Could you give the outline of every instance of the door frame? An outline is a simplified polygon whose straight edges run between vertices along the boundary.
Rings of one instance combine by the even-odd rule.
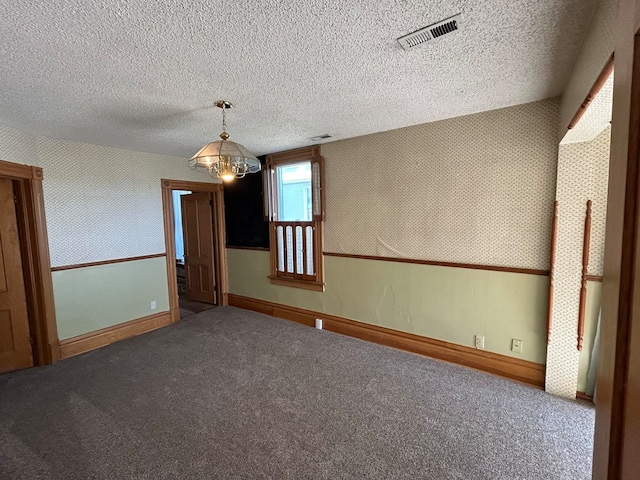
[[[620,0],[616,25],[615,63],[609,179],[602,300],[602,314],[598,368],[593,467],[593,479],[631,479],[640,476],[640,459],[637,453],[640,446],[640,404],[637,400],[640,393],[640,149],[640,15],[640,0]]]
[[[17,216],[20,238],[20,246],[30,331],[32,342],[32,353],[35,366],[49,365],[60,359],[60,345],[58,337],[56,321],[49,247],[46,224],[43,189],[43,168],[19,164],[0,160],[0,177],[13,180],[16,186],[17,208]]]
[[[175,221],[173,211],[173,190],[185,190],[195,192],[208,192],[213,194],[214,248],[216,260],[215,266],[216,290],[216,295],[219,306],[227,306],[229,292],[226,247],[226,236],[224,210],[223,187],[221,183],[211,183],[161,179],[165,243],[166,249],[167,275],[171,321],[176,322],[180,320],[179,301],[176,278],[177,278],[175,252]]]

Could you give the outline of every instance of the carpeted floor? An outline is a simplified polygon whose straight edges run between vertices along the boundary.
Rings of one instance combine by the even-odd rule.
[[[196,314],[177,324],[42,368],[31,369],[0,376],[0,479],[152,479],[265,478],[318,479],[365,478],[388,479],[590,479],[594,410],[588,405],[556,398],[536,389],[486,374],[236,308],[224,307]]]

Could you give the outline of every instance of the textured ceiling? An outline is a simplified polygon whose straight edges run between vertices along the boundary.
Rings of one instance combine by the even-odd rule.
[[[345,138],[553,97],[562,93],[598,0],[273,0],[259,1],[181,0],[149,1],[121,0],[58,0],[21,2],[0,0],[0,58],[0,122],[41,135],[171,155],[190,156],[220,131],[220,111],[210,106],[221,97],[236,104],[228,119],[231,136],[258,155],[309,144],[309,137],[325,133]],[[462,30],[405,53],[395,41],[396,37],[462,12]]]
[[[586,111],[577,124],[573,129],[567,131],[560,144],[565,144],[592,141],[611,123],[612,116],[614,75],[612,74],[600,90],[588,107]]]

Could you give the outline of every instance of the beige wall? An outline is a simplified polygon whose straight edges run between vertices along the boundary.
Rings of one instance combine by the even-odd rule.
[[[548,286],[548,277],[542,276],[348,258],[324,257],[326,292],[318,292],[275,285],[269,283],[269,252],[228,249],[230,293],[340,316],[359,321],[467,346],[474,346],[474,338],[476,334],[485,336],[486,350],[544,364],[546,352],[546,317]],[[524,350],[522,355],[511,353],[511,338],[524,340]]]
[[[592,141],[560,145],[556,193],[558,202],[558,232],[554,289],[553,316],[553,330],[547,358],[546,389],[555,394],[571,397],[579,387],[578,383],[590,355],[590,345],[584,344],[581,352],[576,349],[580,294],[582,278],[582,259],[586,205],[588,200],[592,200],[592,218],[591,245],[588,272],[594,275],[602,274],[607,201],[610,140],[610,126]],[[592,312],[599,312],[599,305],[591,304]]]
[[[165,251],[160,180],[164,178],[208,182],[214,182],[208,175],[188,170],[187,159],[54,139],[46,137],[33,137],[13,128],[0,125],[0,160],[39,166],[44,169],[44,195],[52,266],[75,264],[161,253]]]
[[[44,170],[44,197],[52,266],[57,266],[155,254],[165,252],[160,178],[212,182],[209,176],[189,171],[186,159],[33,136],[11,127],[0,125],[0,160],[39,166]],[[164,258],[148,261],[57,272],[53,276],[55,301],[59,336],[64,338],[123,322],[168,309],[168,293]],[[157,310],[150,311],[150,300],[157,300]]]
[[[559,161],[567,164],[566,178],[558,178],[559,182],[563,180],[566,185],[559,183],[558,187],[565,187],[563,191],[557,191],[558,197],[564,197],[565,202],[570,201],[576,201],[575,210],[571,210],[570,217],[577,220],[571,229],[571,237],[574,241],[574,250],[578,250],[581,261],[585,207],[586,199],[592,200],[592,220],[590,242],[589,269],[589,274],[602,276],[603,272],[607,204],[611,132],[611,126],[607,126],[596,137],[589,141],[577,143],[561,144],[559,150]]]
[[[540,269],[548,269],[550,230],[553,207],[558,144],[556,137],[560,102],[556,99],[543,101],[324,144],[321,151],[325,159],[326,193],[325,251],[334,252]]]
[[[559,132],[559,138],[563,137],[572,118],[578,110],[610,56],[614,50],[614,37],[616,30],[616,25],[618,6],[618,0],[602,0],[599,9],[595,12],[590,30],[583,44],[583,48],[577,60],[569,79],[562,98]]]
[[[333,252],[541,269],[549,268],[549,244],[555,185],[558,148],[556,137],[560,100],[554,99],[324,144],[326,202],[325,251]],[[315,292],[268,283],[269,253],[229,249],[229,272],[231,293],[318,311],[467,346],[474,346],[474,335],[485,336],[485,350],[541,363],[545,363],[548,286],[548,276],[499,272],[325,256],[326,292]],[[511,353],[511,339],[524,340],[523,354]]]

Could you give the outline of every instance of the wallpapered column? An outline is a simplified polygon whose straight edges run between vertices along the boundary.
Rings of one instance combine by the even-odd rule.
[[[580,294],[582,277],[582,261],[585,217],[587,200],[592,200],[592,217],[591,244],[588,273],[592,275],[602,275],[606,213],[610,136],[610,126],[591,142],[560,145],[557,174],[558,228],[551,337],[547,352],[546,379],[546,390],[551,393],[570,398],[575,398],[578,374],[578,368],[581,352],[577,350],[577,336]]]

